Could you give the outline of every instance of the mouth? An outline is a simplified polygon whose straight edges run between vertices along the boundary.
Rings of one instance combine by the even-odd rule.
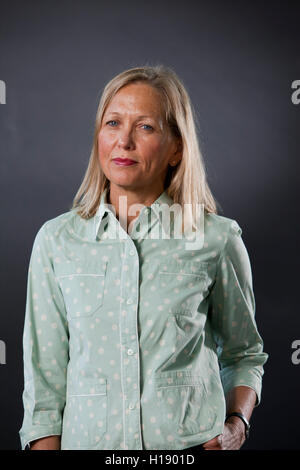
[[[137,164],[137,162],[133,160],[129,159],[117,158],[113,158],[113,162],[118,165],[125,166],[130,166],[136,164]]]

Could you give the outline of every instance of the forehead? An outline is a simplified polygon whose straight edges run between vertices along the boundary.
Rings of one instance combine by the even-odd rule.
[[[123,113],[130,112],[135,114],[152,115],[155,117],[160,117],[164,114],[164,110],[162,97],[158,90],[148,84],[140,83],[132,83],[121,88],[114,96],[109,103],[106,109],[106,114],[116,112],[121,114]]]

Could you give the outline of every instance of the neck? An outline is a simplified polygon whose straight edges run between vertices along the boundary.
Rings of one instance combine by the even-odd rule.
[[[128,225],[130,222],[138,217],[140,212],[144,207],[136,208],[134,215],[129,215],[129,210],[132,205],[138,204],[144,206],[150,206],[160,195],[164,190],[163,188],[158,188],[150,192],[149,190],[132,191],[117,187],[111,185],[107,192],[107,202],[115,208],[116,214],[117,219],[119,220],[120,214],[123,219],[127,215],[127,221]],[[126,196],[125,205],[122,201],[122,205],[120,208],[120,202],[119,197]]]

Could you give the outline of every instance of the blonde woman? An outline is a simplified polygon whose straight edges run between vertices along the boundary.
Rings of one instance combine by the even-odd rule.
[[[172,69],[161,65],[132,68],[117,75],[105,87],[97,111],[93,146],[86,174],[69,211],[45,222],[36,234],[30,259],[24,332],[24,419],[20,434],[22,449],[102,449],[137,450],[194,448],[194,450],[239,449],[247,437],[251,412],[260,403],[263,367],[267,359],[254,317],[255,306],[249,257],[241,236],[241,228],[235,220],[217,214],[216,202],[207,183],[204,164],[198,145],[193,109],[186,88]],[[202,209],[202,245],[188,245],[199,227],[199,205]],[[180,219],[177,208],[189,208]],[[180,236],[175,236],[174,227],[180,227]]]

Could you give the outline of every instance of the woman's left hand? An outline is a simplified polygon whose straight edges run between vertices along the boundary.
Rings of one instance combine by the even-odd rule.
[[[245,427],[243,423],[240,418],[233,416],[228,419],[224,425],[223,433],[206,442],[202,444],[205,450],[238,450],[242,446],[245,441]]]

